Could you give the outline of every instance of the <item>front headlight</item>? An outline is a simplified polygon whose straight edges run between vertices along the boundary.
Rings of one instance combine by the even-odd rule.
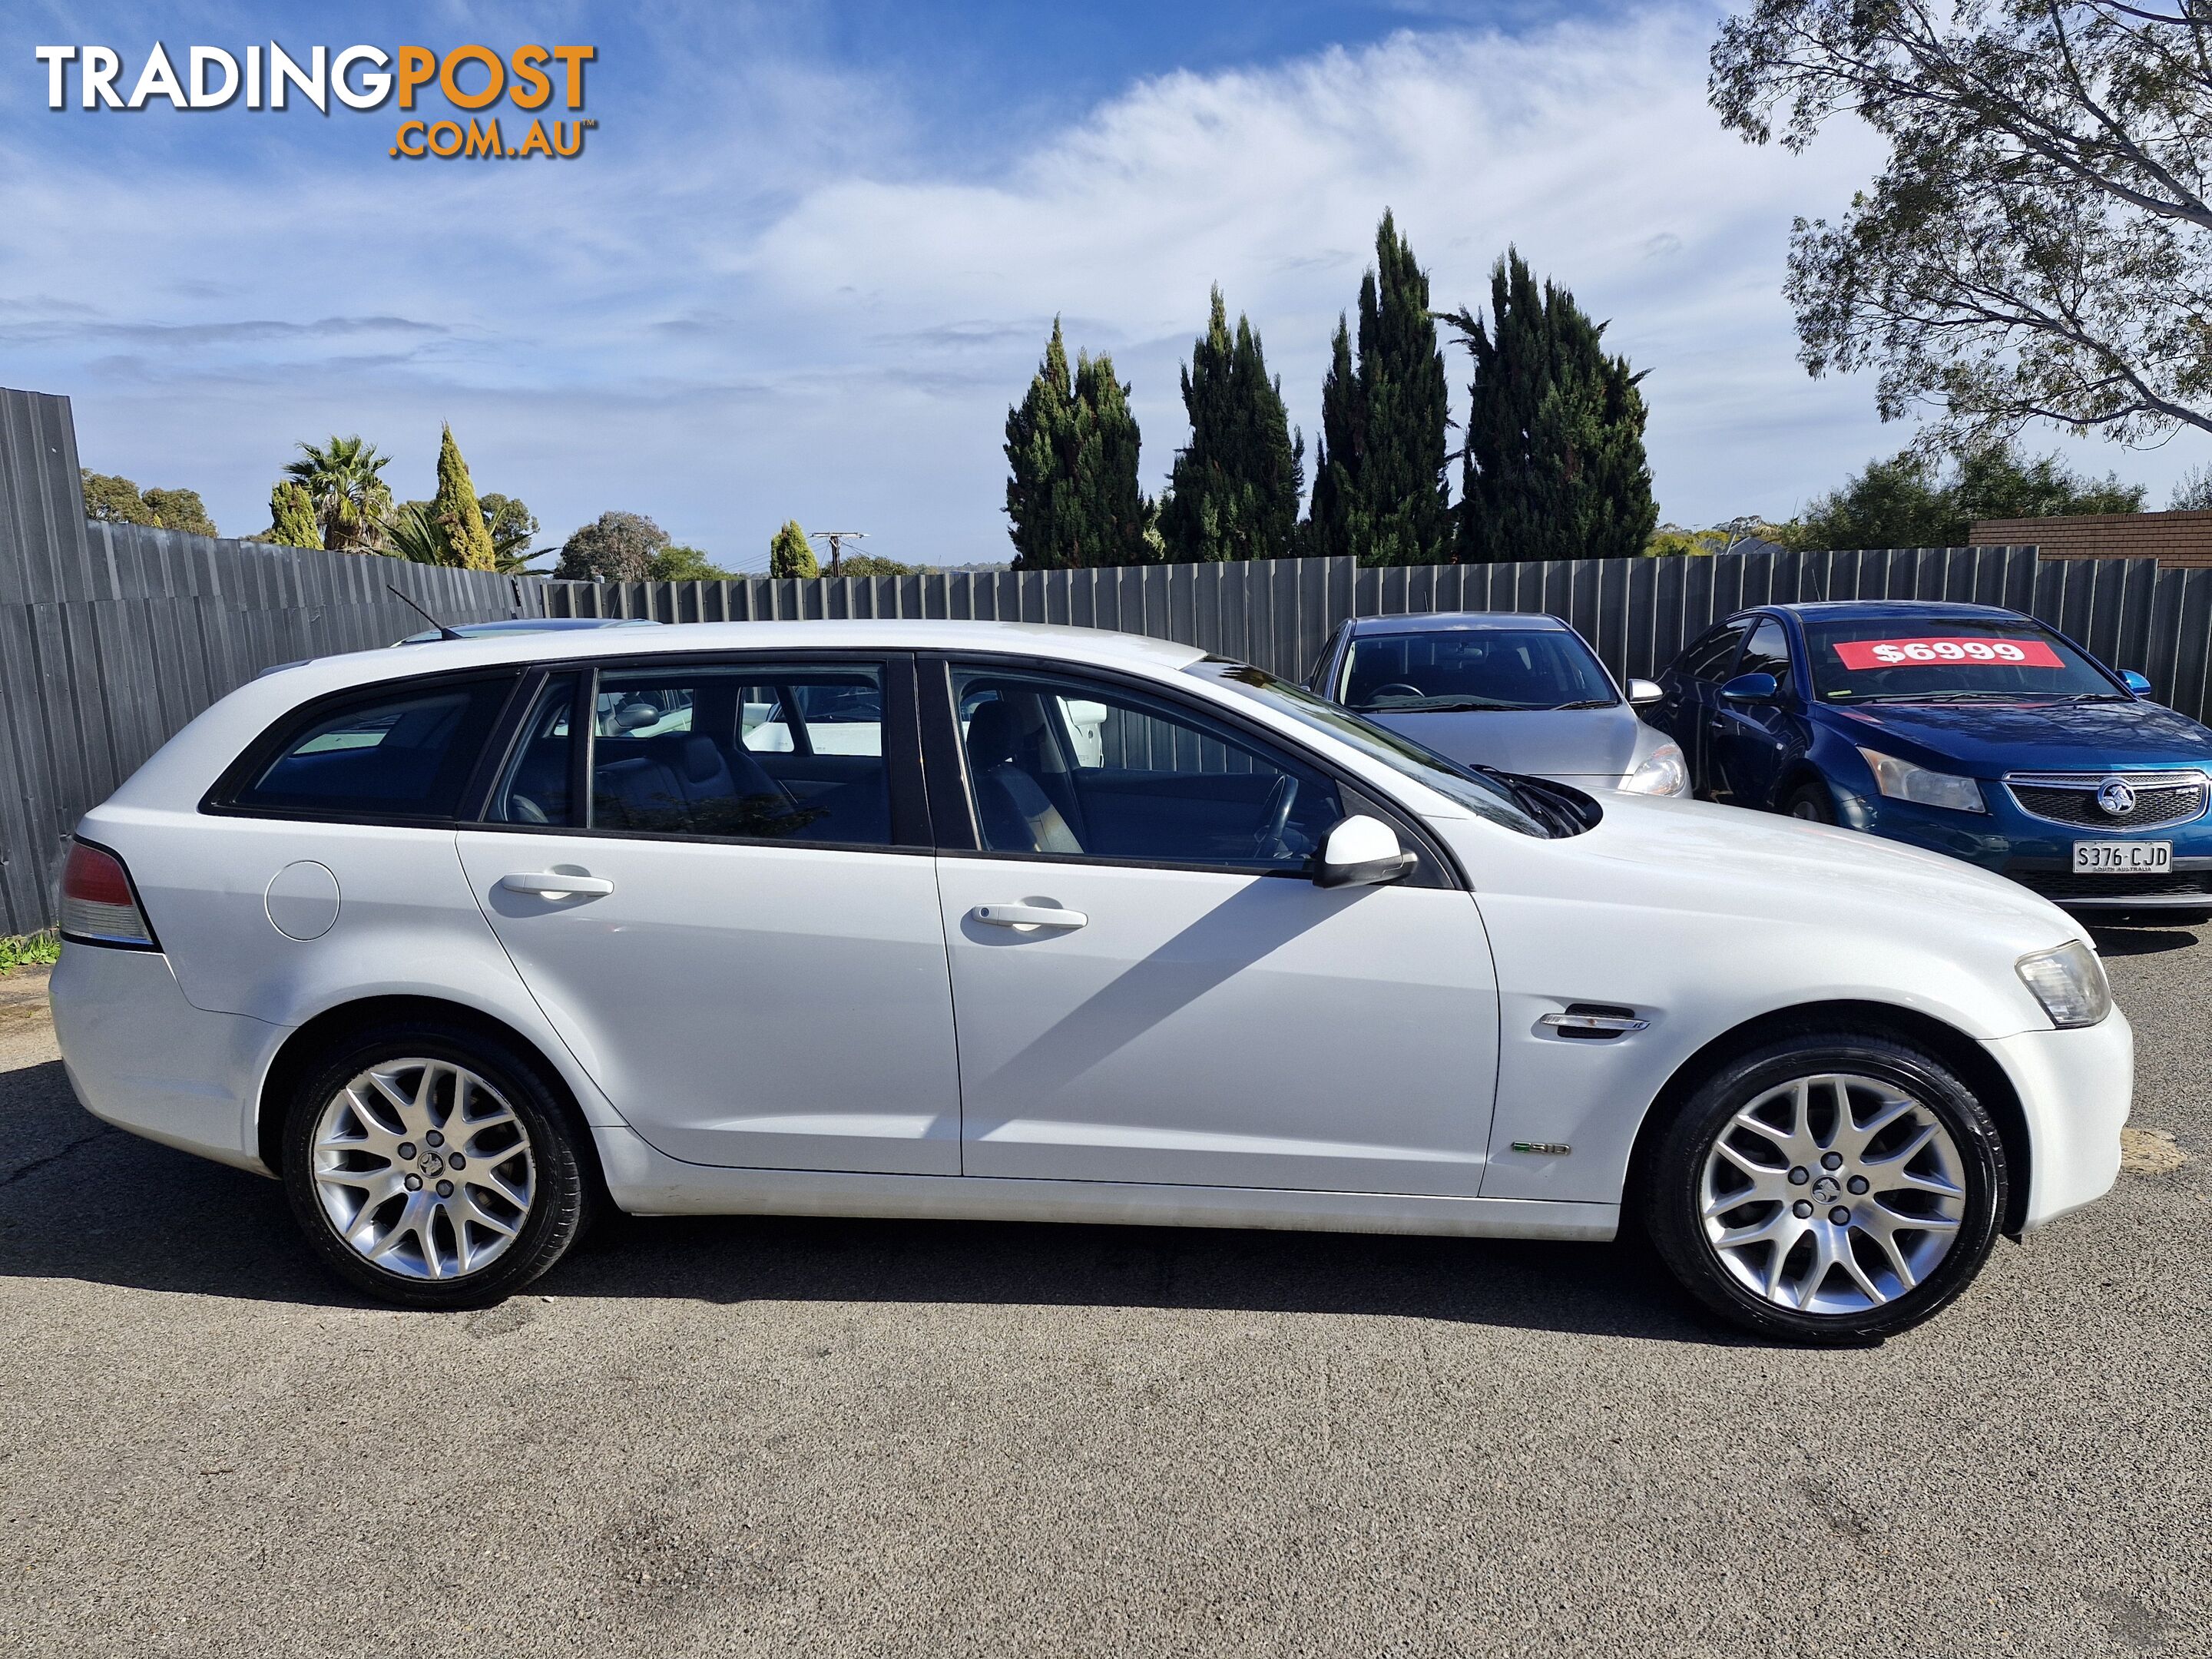
[[[1977,813],[1988,811],[1978,782],[1975,779],[1927,769],[1882,752],[1860,748],[1859,752],[1872,770],[1881,795],[1920,805]]]
[[[2057,1029],[2072,1029],[2095,1025],[2106,1018],[2112,1007],[2109,983],[2095,951],[2077,939],[2057,948],[2025,956],[2016,963],[2016,971]]]
[[[1669,740],[1659,745],[1625,778],[1620,787],[1622,791],[1666,796],[1687,795],[1691,786],[1684,751],[1674,743]]]

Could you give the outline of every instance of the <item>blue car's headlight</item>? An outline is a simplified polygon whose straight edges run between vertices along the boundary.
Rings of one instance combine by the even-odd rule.
[[[1921,805],[1967,812],[1985,813],[1988,809],[1978,782],[1973,778],[1934,771],[1875,750],[1862,748],[1858,750],[1873,772],[1878,790],[1883,796]]]

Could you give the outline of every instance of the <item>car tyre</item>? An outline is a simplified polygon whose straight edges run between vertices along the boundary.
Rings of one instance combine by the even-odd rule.
[[[1784,803],[1784,812],[1792,818],[1833,825],[1839,822],[1832,793],[1826,782],[1809,779],[1794,789]]]
[[[1658,1135],[1638,1198],[1652,1243],[1680,1284],[1710,1310],[1759,1336],[1808,1346],[1872,1344],[1932,1317],[1965,1290],[1988,1257],[2007,1206],[2008,1172],[2002,1138],[1986,1108],[1949,1067],[1927,1051],[1875,1033],[1794,1035],[1729,1060],[1694,1091]]]
[[[286,1105],[283,1177],[295,1217],[319,1255],[341,1278],[378,1298],[410,1307],[447,1310],[495,1304],[549,1270],[584,1231],[594,1212],[598,1182],[579,1157],[584,1130],[538,1060],[495,1034],[459,1024],[408,1022],[349,1033],[326,1059],[304,1073]]]

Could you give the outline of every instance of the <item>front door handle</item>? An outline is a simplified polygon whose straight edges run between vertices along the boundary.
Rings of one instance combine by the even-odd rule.
[[[1088,920],[1086,914],[1064,908],[1023,904],[995,904],[977,907],[969,913],[975,921],[990,925],[1016,928],[1030,927],[1070,931],[1085,927]]]
[[[556,872],[508,874],[501,878],[498,885],[507,890],[544,896],[605,896],[615,891],[612,880],[580,874]]]

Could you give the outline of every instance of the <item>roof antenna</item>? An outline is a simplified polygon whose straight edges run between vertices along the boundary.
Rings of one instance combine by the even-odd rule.
[[[387,582],[386,586],[388,591],[437,629],[441,640],[463,640],[465,636],[451,627],[440,621],[410,597],[393,585]]]

